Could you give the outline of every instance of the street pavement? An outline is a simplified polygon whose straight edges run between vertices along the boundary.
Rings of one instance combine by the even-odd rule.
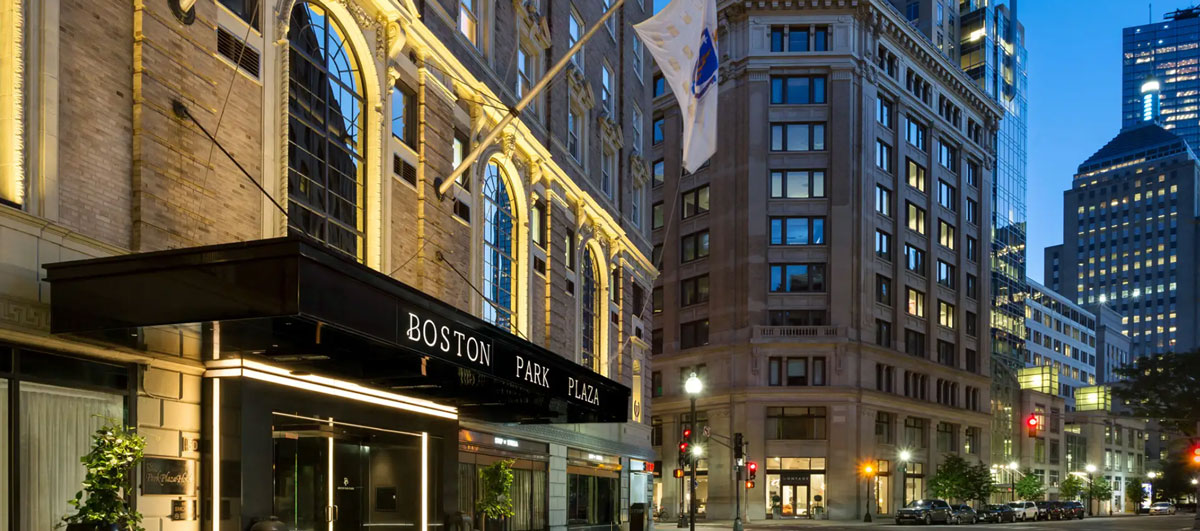
[[[1166,531],[1178,531],[1191,530],[1195,515],[1189,513],[1170,516],[1131,516],[1087,518],[1083,520],[1008,523],[1000,524],[977,524],[973,526],[959,526],[971,529],[1001,529],[1011,531]],[[788,531],[818,528],[825,530],[861,530],[865,528],[886,529],[918,529],[922,526],[907,525],[897,526],[891,518],[872,523],[828,521],[814,521],[800,520],[776,522],[772,521],[750,523],[745,526],[746,531]],[[697,522],[697,530],[732,529],[732,523],[726,522]],[[676,527],[670,523],[656,522],[655,529],[662,531],[668,531]]]

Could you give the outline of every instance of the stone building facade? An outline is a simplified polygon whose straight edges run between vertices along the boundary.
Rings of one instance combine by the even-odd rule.
[[[56,262],[307,234],[333,251],[633,389],[628,424],[513,426],[463,419],[463,438],[482,433],[499,441],[525,441],[540,449],[527,466],[536,482],[530,529],[626,522],[629,504],[647,499],[650,450],[648,409],[649,293],[655,275],[646,227],[649,172],[644,159],[645,68],[630,26],[649,15],[649,2],[628,1],[519,121],[513,123],[443,198],[435,186],[602,13],[607,2],[484,0],[195,0],[99,1],[53,0],[0,3],[0,124],[6,139],[0,159],[0,343],[0,413],[15,403],[16,417],[0,417],[0,486],[25,485],[15,506],[0,498],[0,527],[10,518],[14,529],[44,529],[61,517],[82,476],[73,458],[35,471],[34,428],[36,404],[62,423],[67,402],[86,403],[79,410],[123,418],[148,438],[147,456],[184,459],[192,471],[206,470],[202,424],[206,367],[196,335],[104,342],[50,334],[51,290],[42,267]],[[136,500],[150,530],[196,530],[213,515],[201,485],[182,497],[189,509],[178,514],[171,498],[143,495]],[[593,473],[613,481],[616,504],[599,509],[567,503],[576,478]],[[86,450],[90,428],[72,433],[60,451],[71,456]],[[52,475],[57,483],[31,486],[35,475]],[[471,460],[470,467],[496,461],[501,453]],[[57,360],[79,366],[78,371],[54,371]]]
[[[654,441],[665,470],[678,466],[676,445],[691,412],[682,382],[694,371],[706,382],[697,404],[697,426],[708,425],[712,435],[699,469],[701,513],[710,518],[733,518],[735,497],[750,520],[827,514],[834,519],[862,518],[863,509],[891,515],[903,501],[926,495],[925,482],[947,453],[959,453],[971,461],[989,461],[989,270],[987,265],[994,135],[1002,109],[884,1],[837,4],[720,2],[719,35],[722,56],[718,152],[707,167],[687,175],[680,174],[679,113],[671,95],[655,93],[651,153],[653,240],[663,265],[654,293]],[[754,488],[736,480],[733,452],[718,443],[740,432],[747,438],[749,460],[759,464]],[[679,481],[664,479],[654,501],[671,519],[682,509]],[[858,472],[867,463],[879,470],[875,480],[865,481]],[[912,452],[908,464],[899,460],[902,449]]]

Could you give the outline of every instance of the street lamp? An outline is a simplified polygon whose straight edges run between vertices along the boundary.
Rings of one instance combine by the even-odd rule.
[[[875,472],[874,468],[869,463],[863,467],[863,473],[865,480],[865,488],[866,492],[864,522],[872,522],[872,518],[870,513],[871,493],[871,484]]]
[[[700,445],[692,445],[694,457],[691,461],[691,482],[689,486],[690,495],[689,512],[689,531],[695,531],[695,515],[697,502],[696,497],[696,471],[697,461],[703,452]],[[690,400],[690,426],[694,433],[696,421],[696,402],[698,395],[703,391],[703,383],[697,376],[695,372],[692,372],[684,384],[685,391],[688,395]]]
[[[1019,468],[1019,463],[1015,461],[1011,461],[1006,467],[1009,471],[1010,497],[1010,501],[1015,501],[1015,478]]]
[[[1085,467],[1088,477],[1088,510],[1089,516],[1093,515],[1092,501],[1093,481],[1093,474],[1098,468],[1092,464],[1087,464]]]
[[[907,490],[906,465],[912,458],[912,454],[909,450],[905,449],[899,452],[899,459],[901,463],[900,470],[900,486],[902,490],[902,502],[901,507],[905,507],[907,504]]]

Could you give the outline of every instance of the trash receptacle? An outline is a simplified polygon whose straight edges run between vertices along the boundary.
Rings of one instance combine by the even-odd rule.
[[[630,506],[629,517],[629,531],[646,531],[646,503],[635,503]]]

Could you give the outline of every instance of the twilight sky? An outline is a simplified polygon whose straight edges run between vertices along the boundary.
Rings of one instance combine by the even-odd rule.
[[[1121,30],[1125,27],[1161,21],[1164,13],[1193,6],[1200,0],[1158,0],[1151,4],[1136,0],[1093,0],[1086,2],[1063,0],[1027,0],[1018,4],[1018,18],[1025,27],[1029,84],[1028,107],[1027,275],[1040,282],[1043,276],[1043,248],[1062,242],[1062,192],[1069,188],[1077,166],[1119,132],[1121,108]],[[655,0],[656,11],[669,0]]]

